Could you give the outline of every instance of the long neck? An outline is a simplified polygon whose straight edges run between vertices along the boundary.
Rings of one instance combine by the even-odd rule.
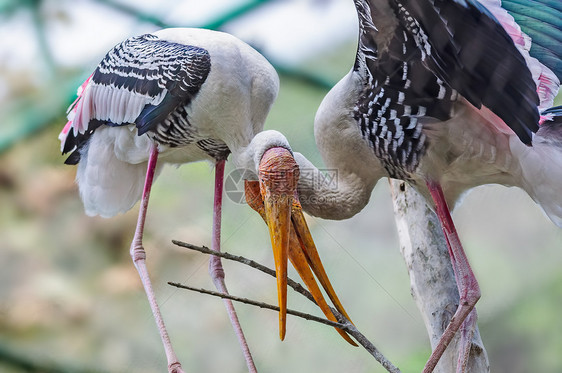
[[[304,210],[308,213],[312,215],[327,219],[336,220],[346,219],[351,217],[358,213],[368,203],[373,185],[360,177],[356,174],[347,172],[345,168],[339,168],[332,165],[328,166],[324,169],[320,170],[309,161],[301,153],[295,153],[295,158],[300,166],[300,176],[298,188],[299,198]]]
[[[299,183],[299,194],[304,210],[313,215],[324,218],[337,220],[349,218],[359,212],[368,203],[372,189],[380,178],[385,175],[382,166],[373,151],[362,137],[353,115],[353,108],[362,85],[357,74],[351,72],[345,77],[327,94],[318,111],[315,121],[315,138],[326,167],[324,171],[319,170],[301,154],[295,152],[295,157],[301,169],[301,175]]]

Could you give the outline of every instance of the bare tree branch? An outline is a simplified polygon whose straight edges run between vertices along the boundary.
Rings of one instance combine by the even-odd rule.
[[[276,276],[275,270],[265,266],[253,260],[244,257],[231,254],[227,252],[216,252],[204,246],[198,246],[176,240],[172,240],[172,243],[178,246],[210,255],[218,256],[225,259],[238,262],[259,270],[275,278]],[[297,292],[306,297],[312,302],[316,304],[316,303],[312,295],[299,283],[289,278],[288,279],[288,285]]]
[[[247,298],[239,297],[228,294],[222,293],[201,288],[197,288],[173,282],[168,282],[169,285],[179,288],[197,292],[234,301],[254,306],[279,312],[279,308],[280,307],[263,302],[255,301]],[[330,326],[339,328],[348,331],[347,325],[338,322],[334,322],[324,318],[319,317],[306,313],[290,309],[287,309],[287,313],[304,319],[324,324]]]
[[[428,207],[424,198],[404,181],[390,180],[394,208],[400,243],[401,252],[405,260],[410,277],[412,295],[422,315],[430,340],[432,348],[435,347],[459,304],[459,296],[453,270],[446,243],[439,220],[433,211]],[[477,326],[473,334],[468,365],[468,372],[475,373],[489,372],[489,362]],[[457,335],[451,342],[435,369],[433,373],[447,373],[456,372],[459,339]]]
[[[334,308],[330,307],[332,312],[339,322],[338,324],[331,321],[311,315],[296,311],[286,312],[307,319],[343,329],[350,335],[389,372],[394,373],[400,373],[400,370],[387,359],[356,327],[347,318]],[[247,258],[230,254],[226,252],[216,252],[207,248],[194,245],[180,241],[172,240],[174,244],[188,249],[193,250],[210,255],[215,255],[228,260],[232,260],[249,266],[259,270],[275,278],[275,271],[261,264]],[[297,282],[288,277],[287,283],[291,288],[311,301],[316,304],[310,292]],[[264,308],[274,309],[279,310],[276,306],[269,305],[264,303],[243,298],[233,297],[232,300],[238,301]],[[202,289],[198,289],[175,283],[169,283],[170,285],[207,293],[216,293],[211,295],[223,297],[224,294],[212,292]]]

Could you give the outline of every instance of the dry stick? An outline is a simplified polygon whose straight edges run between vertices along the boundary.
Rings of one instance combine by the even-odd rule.
[[[344,316],[334,308],[330,307],[332,312],[340,323],[335,323],[329,320],[292,310],[287,311],[289,314],[343,329],[350,335],[354,337],[359,344],[368,352],[389,372],[394,373],[400,373],[400,370],[395,366]],[[215,255],[228,260],[232,260],[249,266],[265,273],[273,277],[276,277],[275,271],[259,263],[244,257],[230,254],[226,252],[216,252],[206,248],[175,240],[171,241],[176,245],[210,255]],[[297,282],[289,278],[287,284],[297,292],[316,304],[310,292]],[[273,309],[279,311],[278,307],[261,302],[257,302],[243,298],[228,296],[230,299],[241,302],[264,308]],[[173,283],[169,283],[170,285],[204,293],[221,297],[227,297],[226,295],[202,289],[196,289],[184,285]]]
[[[427,206],[425,198],[403,181],[391,180],[390,183],[401,250],[410,276],[412,295],[422,316],[433,348],[435,347],[458,306],[459,296],[446,242],[438,219],[434,212]],[[482,373],[489,372],[489,362],[477,326],[473,335],[468,364],[468,372],[475,373]],[[457,335],[451,342],[435,369],[433,373],[448,373],[456,371],[459,340]]]
[[[198,246],[183,242],[182,241],[172,240],[172,243],[178,246],[203,253],[205,254],[218,256],[225,259],[235,261],[259,270],[275,278],[276,276],[275,270],[269,268],[253,260],[244,257],[231,254],[227,252],[215,252],[204,246]],[[299,283],[289,278],[288,279],[288,285],[298,292],[306,297],[311,301],[316,304],[316,303],[312,295]]]
[[[168,284],[175,287],[210,295],[255,306],[261,308],[268,309],[279,312],[279,307],[267,303],[255,301],[247,298],[239,297],[224,293],[209,290],[201,288],[197,288],[173,282],[168,282]],[[306,313],[290,309],[287,309],[287,314],[289,314],[309,320],[324,324],[330,326],[339,328],[347,331],[348,327],[346,324],[336,322],[319,317]]]

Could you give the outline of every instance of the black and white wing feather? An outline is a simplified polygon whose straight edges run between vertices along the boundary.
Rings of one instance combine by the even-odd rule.
[[[62,145],[63,153],[80,149],[87,141],[95,129],[101,125],[117,126],[135,124],[140,135],[153,131],[155,137],[165,139],[168,128],[164,130],[160,126],[182,125],[187,127],[180,132],[187,133],[188,122],[185,118],[185,109],[200,89],[210,72],[211,64],[208,51],[202,48],[161,40],[152,33],[128,39],[114,47],[102,60],[83,89],[69,114],[69,124],[65,127],[66,135]],[[77,163],[79,159],[79,152],[75,152],[68,158],[67,163]],[[170,120],[179,117],[186,120],[171,123]]]
[[[523,58],[501,25],[483,6],[471,0],[355,0],[360,26],[359,44],[354,70],[364,77],[364,91],[357,103],[354,114],[364,136],[371,144],[391,176],[405,179],[416,168],[427,144],[423,133],[420,118],[432,118],[443,121],[451,118],[451,109],[460,94],[476,107],[486,106],[502,119],[526,145],[531,143],[532,135],[538,128],[538,98],[535,84]]]

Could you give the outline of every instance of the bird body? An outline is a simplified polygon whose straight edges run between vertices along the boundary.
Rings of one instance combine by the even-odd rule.
[[[260,149],[252,145],[253,137],[262,129],[268,112],[277,94],[279,82],[276,72],[266,59],[246,44],[228,34],[198,29],[175,28],[130,38],[117,45],[107,53],[94,72],[79,88],[77,100],[69,108],[68,122],[59,136],[63,153],[71,152],[65,163],[78,165],[76,178],[87,215],[108,217],[127,211],[141,198],[137,225],[130,249],[130,254],[141,279],[163,343],[170,373],[184,372],[173,348],[154,294],[145,261],[146,255],[142,241],[151,185],[164,163],[179,164],[204,160],[210,161],[216,164],[215,197],[211,248],[220,252],[220,225],[224,163],[231,151],[235,160],[255,160],[246,153],[264,152],[278,144],[274,141],[259,141]],[[256,372],[255,366],[231,301],[225,300],[225,305],[243,351],[249,371]],[[222,266],[218,257],[211,257],[209,271],[215,285],[220,292],[227,293]],[[247,165],[257,172],[260,159],[257,164]],[[282,136],[276,132],[273,137]]]
[[[440,220],[448,247],[460,297],[459,306],[424,368],[424,373],[431,373],[453,337],[460,329],[461,339],[457,372],[465,372],[476,318],[474,307],[480,296],[480,290],[450,215],[449,206],[454,206],[465,192],[478,185],[495,183],[522,188],[540,205],[553,222],[562,228],[562,200],[559,195],[562,185],[562,107],[550,108],[559,88],[562,69],[556,69],[558,75],[529,55],[532,43],[497,0],[354,0],[359,20],[358,46],[354,67],[328,93],[319,107],[314,124],[316,142],[327,169],[337,169],[337,182],[322,182],[321,172],[301,154],[294,154],[301,169],[313,174],[299,182],[300,199],[305,211],[316,216],[332,219],[350,218],[364,207],[376,182],[383,176],[405,180],[425,196]],[[548,57],[551,66],[560,66],[561,57],[559,46],[540,51]],[[554,40],[562,40],[561,28],[546,28]]]
[[[339,312],[346,315],[325,272],[305,222],[296,192],[298,168],[286,138],[278,131],[262,131],[266,117],[279,89],[279,78],[271,64],[255,50],[235,37],[224,33],[199,29],[175,28],[130,38],[117,45],[107,53],[94,72],[79,88],[77,100],[69,108],[68,122],[59,136],[63,153],[71,152],[65,163],[78,165],[76,179],[87,214],[108,217],[127,211],[140,199],[139,217],[130,252],[144,287],[165,348],[169,373],[182,373],[181,366],[173,350],[153,291],[145,261],[146,255],[142,241],[151,185],[164,163],[179,164],[206,160],[215,163],[215,195],[211,249],[220,252],[220,229],[224,164],[230,153],[236,166],[253,172],[258,184],[252,183],[250,190],[257,193],[261,199],[252,201],[252,207],[260,213],[269,227],[277,273],[280,338],[285,337],[287,305],[287,261],[291,261],[317,303],[328,319],[337,321],[314,279],[314,273]],[[256,370],[231,301],[224,301],[251,373]],[[227,293],[220,257],[214,256],[210,259],[209,271],[216,287],[222,293]],[[356,345],[343,330],[335,329],[351,344]]]
[[[301,197],[304,209],[313,215],[333,219],[348,218],[361,210],[367,202],[371,190],[381,177],[391,177],[407,180],[431,201],[424,182],[428,179],[439,180],[448,204],[453,207],[466,191],[479,185],[495,183],[523,188],[539,204],[557,225],[562,226],[562,201],[553,194],[562,186],[562,147],[559,140],[562,128],[554,115],[539,117],[538,111],[550,107],[561,83],[553,72],[529,55],[530,41],[505,10],[493,0],[483,1],[506,26],[513,41],[509,53],[519,53],[515,63],[505,63],[512,71],[496,72],[508,75],[511,80],[526,80],[525,85],[507,82],[503,90],[496,88],[493,94],[482,94],[476,107],[458,91],[465,90],[458,82],[459,90],[451,87],[452,82],[442,81],[413,41],[409,48],[406,41],[414,38],[410,31],[401,26],[394,10],[388,5],[399,1],[356,1],[360,22],[360,39],[355,66],[325,97],[317,112],[315,122],[315,138],[326,167],[339,170],[338,191],[323,190],[321,186],[301,185],[303,192],[308,198]],[[518,120],[512,127],[520,126],[519,135],[496,113],[481,100],[488,100],[498,113],[520,110],[535,121],[526,124]],[[522,102],[503,102],[502,98],[515,94]],[[322,198],[327,202],[322,205],[315,201],[328,194],[348,197]],[[299,155],[297,159],[308,168],[314,167]],[[397,43],[400,57],[390,49]],[[489,85],[493,83],[493,72],[488,71]],[[394,41],[396,33],[401,34],[400,43]],[[474,53],[484,53],[475,48]]]
[[[350,72],[332,88],[325,97],[317,111],[314,124],[314,133],[316,144],[325,164],[326,168],[337,170],[337,189],[333,184],[320,182],[326,179],[317,176],[301,178],[299,182],[300,199],[304,209],[310,214],[324,218],[337,220],[349,218],[357,213],[367,204],[372,190],[377,182],[384,174],[384,169],[380,161],[363,137],[356,122],[352,116],[352,110],[361,92],[361,77]],[[316,174],[321,172],[300,153],[295,152],[295,157],[301,169]],[[310,180],[318,181],[310,184]]]
[[[70,125],[62,135],[63,151],[74,151],[67,163],[78,163],[77,179],[87,214],[107,217],[127,211],[140,199],[152,140],[158,143],[159,159],[165,163],[178,164],[205,160],[214,162],[226,158],[232,150],[235,163],[240,163],[245,149],[257,133],[263,129],[266,116],[277,95],[279,83],[277,74],[267,60],[248,45],[228,34],[206,30],[177,28],[162,30],[154,33],[128,39],[111,50],[83,88],[79,99],[72,110]],[[127,77],[149,76],[148,83],[141,78],[127,84]],[[173,51],[179,49],[184,53],[180,59]],[[164,164],[159,163],[157,173]]]

